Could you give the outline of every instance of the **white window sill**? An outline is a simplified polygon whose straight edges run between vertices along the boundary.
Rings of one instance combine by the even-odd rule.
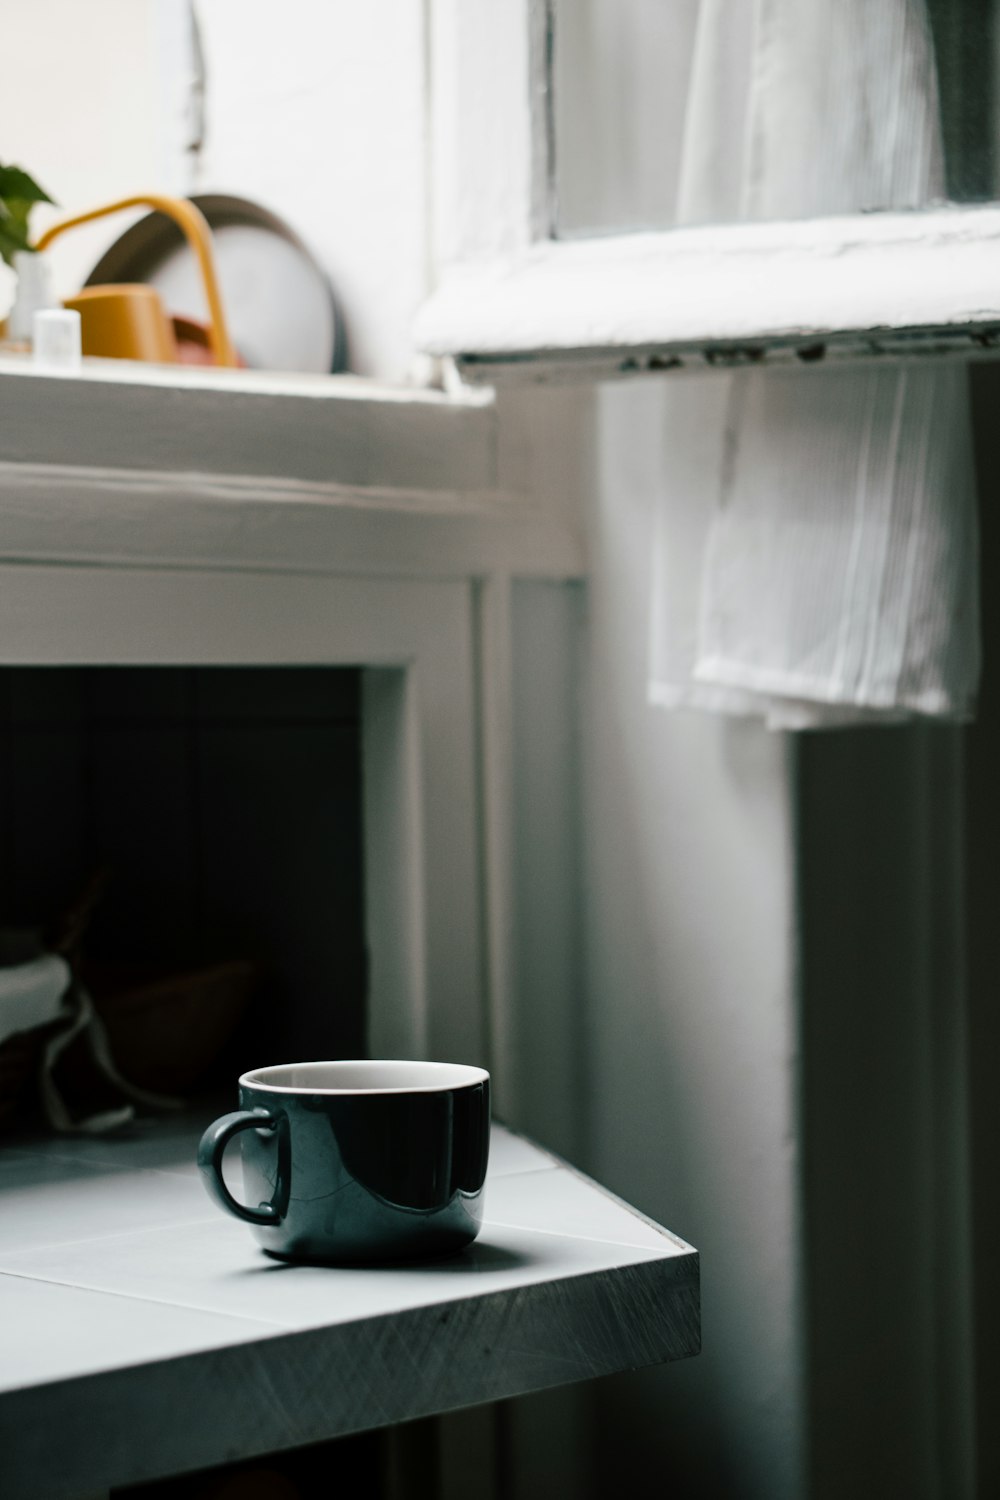
[[[452,358],[465,382],[495,385],[536,380],[590,380],[666,371],[781,362],[810,365],[832,358],[866,359],[920,355],[976,356],[1000,349],[1000,208],[988,206],[849,216],[792,223],[737,224],[574,241],[543,241],[507,260],[459,266],[425,305],[416,324],[416,342],[429,355]]]

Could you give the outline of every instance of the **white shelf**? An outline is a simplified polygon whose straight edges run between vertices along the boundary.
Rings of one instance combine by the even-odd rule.
[[[491,395],[471,392],[462,399],[419,387],[389,386],[351,376],[319,376],[152,365],[122,360],[88,360],[79,374],[38,373],[26,358],[0,355],[0,457],[7,463],[37,463],[147,471],[156,469],[308,484],[362,491],[455,495],[495,489],[495,411]]]
[[[10,1140],[0,1148],[0,1425],[5,1500],[73,1500],[88,1492],[179,1473],[696,1353],[700,1322],[697,1252],[521,1137],[495,1126],[483,1232],[471,1248],[448,1260],[388,1270],[283,1265],[264,1256],[246,1227],[223,1215],[208,1201],[193,1164],[196,1141],[211,1111],[138,1127],[127,1138]]]
[[[38,374],[24,357],[0,356],[0,553],[6,562],[320,573],[340,576],[471,577],[499,568],[525,576],[578,577],[586,570],[581,534],[531,492],[523,455],[503,443],[492,393],[472,392],[457,396],[415,387],[391,387],[349,376],[315,376],[145,365],[132,361],[92,361],[76,376]]]

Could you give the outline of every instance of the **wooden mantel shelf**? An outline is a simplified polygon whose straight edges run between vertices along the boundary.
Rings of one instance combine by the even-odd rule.
[[[14,1140],[0,1147],[0,1441],[4,1500],[75,1500],[84,1494],[320,1441],[354,1432],[696,1353],[699,1345],[698,1253],[522,1138],[495,1126],[483,1232],[472,1248],[446,1261],[394,1270],[284,1266],[262,1255],[247,1229],[211,1206],[193,1167],[195,1142],[210,1114],[202,1114],[136,1126],[128,1138]]]

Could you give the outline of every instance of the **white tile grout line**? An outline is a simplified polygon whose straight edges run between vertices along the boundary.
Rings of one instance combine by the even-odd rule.
[[[551,1229],[488,1218],[483,1219],[482,1230],[493,1228],[519,1233],[535,1234],[555,1239],[636,1250],[651,1258],[672,1258],[692,1250],[651,1221],[646,1221],[667,1242],[664,1251],[634,1241]],[[18,1248],[16,1254],[30,1256],[52,1252],[70,1251],[79,1246],[107,1243],[111,1245],[121,1241],[151,1236],[204,1224],[226,1224],[217,1213],[198,1218],[145,1226],[67,1241],[55,1241]],[[9,1263],[5,1263],[5,1252],[0,1247],[0,1275],[18,1276],[37,1281],[53,1280],[58,1284],[73,1286],[81,1284],[72,1282],[63,1283],[58,1280],[18,1268],[9,1269]],[[96,1287],[80,1287],[89,1290],[102,1290]],[[483,1239],[481,1230],[477,1240]]]
[[[21,1164],[28,1162],[54,1163],[79,1169],[89,1178],[96,1176],[109,1176],[122,1173],[161,1175],[188,1179],[197,1173],[197,1167],[193,1157],[190,1165],[176,1168],[133,1163],[122,1163],[89,1160],[63,1153],[35,1152],[20,1152],[10,1151],[2,1154]],[[0,1199],[4,1190],[0,1181]]]
[[[0,1270],[0,1276],[55,1287],[89,1296],[109,1296],[123,1302],[139,1302],[176,1311],[221,1318],[259,1330],[273,1330],[275,1334],[292,1336],[349,1327],[356,1322],[370,1322],[396,1316],[403,1312],[418,1313],[452,1305],[455,1301],[474,1302],[478,1299],[505,1295],[514,1296],[530,1288],[569,1281],[588,1276],[609,1274],[625,1268],[620,1261],[607,1266],[578,1268],[559,1276],[501,1288],[487,1286],[436,1302],[419,1303],[335,1322],[309,1323],[285,1323],[205,1306],[201,1302],[173,1301],[136,1291],[122,1291],[20,1271]],[[81,1373],[80,1378],[124,1368],[136,1368],[174,1358],[209,1352],[214,1349],[231,1347],[224,1343],[205,1346],[204,1350],[188,1349],[132,1364],[109,1366]],[[643,1247],[622,1245],[615,1242],[593,1241],[617,1249],[636,1250],[642,1259],[630,1258],[628,1265],[648,1265],[673,1258]],[[0,1398],[7,1391],[21,1388],[0,1386]],[[72,1379],[78,1377],[60,1375],[52,1380]],[[551,1234],[555,1232],[531,1230],[521,1232]],[[583,1236],[563,1236],[569,1238],[587,1239]],[[239,1342],[254,1343],[253,1337]],[[36,1383],[42,1385],[53,1382],[45,1380]]]
[[[182,1178],[188,1180],[197,1177],[197,1165],[192,1157],[190,1165],[164,1166],[130,1163],[119,1163],[88,1160],[66,1154],[31,1152],[8,1152],[8,1156],[22,1162],[26,1160],[63,1163],[86,1169],[87,1174],[148,1173]],[[506,1167],[490,1171],[486,1180],[504,1178],[516,1175],[532,1175],[545,1171],[557,1170],[564,1164],[551,1160],[528,1166]],[[0,1201],[4,1190],[0,1182]]]
[[[217,1211],[213,1213],[198,1214],[178,1219],[172,1219],[156,1224],[148,1224],[67,1239],[50,1240],[19,1246],[17,1253],[38,1253],[106,1241],[111,1242],[137,1235],[157,1233],[208,1223],[226,1223],[226,1219]],[[534,1176],[538,1171],[558,1169],[559,1164],[553,1161],[550,1166],[506,1171],[495,1174],[494,1180],[507,1180],[520,1176]],[[62,1184],[43,1183],[36,1185],[57,1191]],[[4,1249],[0,1244],[0,1272],[3,1268]],[[600,1238],[570,1235],[564,1237],[575,1238]],[[560,1231],[537,1231],[558,1235]],[[3,1200],[3,1191],[0,1187],[0,1207]],[[531,1226],[499,1226],[515,1228]],[[623,1243],[619,1241],[607,1241],[607,1243]],[[30,1187],[17,1190],[30,1191]],[[491,1179],[487,1178],[486,1189]]]
[[[547,1160],[536,1165],[499,1171],[493,1174],[493,1180],[508,1181],[512,1178],[534,1176],[543,1171],[565,1171],[629,1216],[642,1222],[673,1248],[672,1255],[689,1253],[694,1249],[679,1237],[595,1182],[570,1164],[546,1152]],[[205,1214],[155,1225],[147,1225],[68,1240],[48,1241],[27,1247],[17,1253],[40,1253],[103,1241],[112,1242],[131,1237],[217,1221],[218,1214]],[[660,1253],[634,1240],[567,1232],[487,1218],[482,1223],[499,1228],[540,1234],[552,1237],[643,1250],[654,1256]],[[112,1174],[127,1171],[189,1177],[188,1173],[173,1173],[163,1169],[111,1163],[107,1165]],[[21,1159],[28,1155],[45,1160],[59,1159],[80,1164],[79,1159],[68,1155],[56,1158],[48,1153],[22,1153]],[[99,1172],[101,1168],[92,1163],[81,1163]],[[0,1273],[3,1273],[3,1252],[0,1248]],[[58,1184],[47,1185],[58,1189]]]
[[[514,1176],[534,1176],[546,1171],[558,1170],[560,1164],[554,1161],[526,1167],[517,1167],[488,1171],[486,1181],[488,1185],[491,1180],[507,1179]]]
[[[696,1248],[672,1231],[666,1228],[614,1192],[598,1183],[584,1172],[569,1162],[557,1159],[557,1164],[578,1180],[599,1193],[603,1198],[672,1241],[681,1252],[693,1251],[697,1254]]]
[[[7,1145],[2,1148],[2,1158],[14,1161],[40,1161],[65,1163],[100,1171],[105,1168],[110,1171],[129,1170],[142,1170],[147,1169],[134,1163],[120,1163],[109,1161],[95,1162],[68,1150],[39,1149],[21,1148]]]
[[[556,1238],[644,1251],[652,1258],[663,1258],[670,1259],[688,1252],[694,1253],[692,1247],[684,1245],[668,1232],[651,1221],[645,1221],[666,1241],[667,1247],[662,1252],[636,1241],[572,1232],[545,1229],[534,1226],[513,1224],[491,1218],[483,1220],[483,1229],[491,1227],[519,1232],[528,1232]]]
[[[664,1250],[660,1251],[636,1240],[554,1229],[484,1217],[483,1229],[490,1227],[512,1231],[542,1235],[552,1238],[639,1250],[654,1258],[668,1258],[696,1252],[693,1247],[653,1220],[631,1208],[620,1199],[608,1194],[610,1201],[624,1212],[638,1219],[664,1240]],[[217,1212],[178,1220],[172,1220],[66,1240],[47,1241],[19,1247],[15,1254],[31,1255],[64,1250],[69,1251],[76,1247],[101,1243],[113,1244],[120,1241],[207,1224],[226,1224]],[[30,1276],[25,1272],[5,1269],[5,1251],[0,1246],[0,1274]],[[515,1176],[533,1176],[538,1168],[525,1171],[502,1173],[498,1176],[506,1181]],[[28,1277],[37,1280],[48,1279],[43,1277]],[[583,1178],[589,1186],[591,1180]]]
[[[205,1307],[198,1303],[178,1302],[133,1291],[122,1291],[65,1280],[59,1277],[34,1274],[27,1271],[0,1269],[0,1277],[30,1282],[36,1285],[53,1286],[90,1296],[109,1296],[125,1302],[137,1301],[178,1311],[199,1313],[249,1325],[254,1328],[272,1328],[282,1332],[308,1331],[247,1314],[233,1312],[222,1309]]]
[[[146,1172],[188,1179],[197,1175],[197,1165],[193,1153],[189,1164],[170,1166],[131,1162],[115,1162],[104,1160],[95,1160],[75,1155],[70,1152],[35,1151],[12,1148],[2,1153],[11,1159],[53,1162],[61,1162],[86,1169],[88,1173]],[[548,1159],[531,1165],[502,1168],[487,1174],[495,1178],[534,1174],[539,1172],[555,1170],[569,1165],[551,1157],[541,1148],[535,1148]],[[0,1198],[3,1191],[0,1186]]]
[[[20,1246],[15,1254],[33,1254],[73,1248],[77,1246],[100,1243],[109,1243],[139,1235],[177,1231],[195,1225],[224,1222],[218,1212],[180,1220],[170,1219],[157,1224],[150,1224],[64,1240],[47,1241]],[[3,1272],[4,1249],[0,1245],[0,1272]]]

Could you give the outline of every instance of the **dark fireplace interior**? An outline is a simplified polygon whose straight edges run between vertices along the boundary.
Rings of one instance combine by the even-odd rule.
[[[195,990],[195,1011],[186,1002],[184,978],[236,963],[252,970],[253,984],[237,1023],[196,1079],[189,1096],[209,1113],[236,1106],[237,1073],[267,1062],[367,1054],[362,837],[360,671],[346,668],[0,667],[0,935],[29,928],[50,943],[78,925],[77,964],[93,981],[94,996],[121,977],[154,1003],[136,1014],[155,1036],[166,1023],[171,1047],[171,995],[186,1031],[186,1049],[197,1052],[197,1006],[216,1003],[212,989]],[[212,1500],[221,1494],[314,1494],[325,1488],[331,1472],[376,1499],[392,1492],[393,1467],[419,1457],[433,1494],[434,1423],[410,1423],[396,1434],[366,1433],[256,1461],[113,1492],[116,1500]]]
[[[359,671],[344,668],[112,667],[0,669],[0,928],[40,930],[47,946],[67,945],[99,1011],[106,995],[131,1012],[122,1024],[140,1028],[154,1053],[152,1082],[170,1085],[168,1055],[182,1029],[181,1093],[233,1090],[238,1072],[267,1062],[366,1054]],[[219,1034],[209,1047],[202,1044],[214,1025]]]

